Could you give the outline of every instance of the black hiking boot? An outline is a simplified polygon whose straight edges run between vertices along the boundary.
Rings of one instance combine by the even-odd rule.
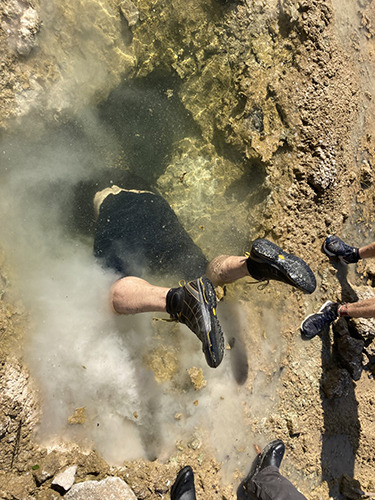
[[[202,349],[205,355],[208,366],[216,368],[221,363],[224,353],[224,340],[222,331],[216,313],[216,296],[214,288],[211,282],[207,277],[203,276],[195,280],[191,281],[180,287],[170,289],[167,295],[167,311],[172,318],[188,326],[197,336],[202,343]]]
[[[329,257],[335,257],[339,259],[346,264],[358,262],[360,258],[359,255],[359,249],[348,245],[338,237],[334,235],[330,235],[324,240],[322,247],[323,252]]]
[[[252,498],[251,493],[255,493],[251,483],[257,474],[263,469],[269,466],[274,466],[279,468],[285,452],[285,447],[284,442],[278,439],[269,443],[255,459],[249,472],[245,479],[242,481],[237,491],[237,500],[245,500]]]
[[[172,487],[170,492],[171,500],[196,500],[195,488],[194,481],[194,474],[192,469],[190,466],[186,466],[180,470]]]
[[[305,293],[309,294],[313,293],[316,287],[316,282],[315,275],[307,264],[300,258],[284,251],[275,244],[265,239],[258,239],[253,242],[247,262],[247,267],[251,276],[258,281],[273,280],[281,281],[299,289]]]
[[[301,333],[304,338],[309,340],[313,338],[317,335],[326,327],[327,327],[334,321],[338,318],[338,304],[331,301],[327,301],[320,309],[318,313],[311,314],[305,318],[301,325]]]

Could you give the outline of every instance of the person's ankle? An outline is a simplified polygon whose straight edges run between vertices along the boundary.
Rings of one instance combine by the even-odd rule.
[[[348,310],[348,305],[349,304],[345,303],[338,306],[337,312],[339,317],[348,317],[350,316]]]

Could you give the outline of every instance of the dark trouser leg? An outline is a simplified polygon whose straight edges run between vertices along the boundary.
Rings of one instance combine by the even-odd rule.
[[[246,486],[249,500],[307,500],[305,496],[300,493],[293,485],[291,482],[281,475],[277,467],[273,466],[269,466],[261,470]]]

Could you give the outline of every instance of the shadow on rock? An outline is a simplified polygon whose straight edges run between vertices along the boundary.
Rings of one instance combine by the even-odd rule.
[[[249,368],[248,363],[248,357],[246,347],[242,333],[243,328],[242,321],[242,317],[239,304],[223,302],[220,305],[219,315],[222,326],[230,347],[230,359],[232,371],[237,384],[242,385],[247,381]]]
[[[356,400],[354,390],[355,386],[352,378],[354,373],[358,376],[357,372],[350,373],[347,368],[339,360],[340,342],[336,343],[341,334],[336,331],[334,344],[332,344],[329,332],[325,330],[322,335],[322,367],[321,390],[322,406],[324,414],[324,430],[322,438],[321,464],[322,470],[322,480],[327,481],[331,498],[339,498],[340,490],[340,483],[343,476],[354,478],[354,470],[355,456],[359,445],[360,429],[358,414],[358,404]]]
[[[342,290],[341,294],[342,298],[342,301],[349,302],[354,302],[358,300],[358,297],[355,291],[350,284],[347,279],[348,271],[348,266],[342,263],[339,260],[331,258],[330,261],[331,265],[337,270],[336,276],[340,284]]]

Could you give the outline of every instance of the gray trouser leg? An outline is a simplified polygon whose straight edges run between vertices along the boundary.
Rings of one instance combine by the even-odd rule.
[[[277,467],[273,466],[269,466],[261,470],[247,486],[247,490],[249,493],[249,500],[257,499],[262,500],[307,500],[305,496],[300,493],[293,485],[291,482],[281,475]]]

